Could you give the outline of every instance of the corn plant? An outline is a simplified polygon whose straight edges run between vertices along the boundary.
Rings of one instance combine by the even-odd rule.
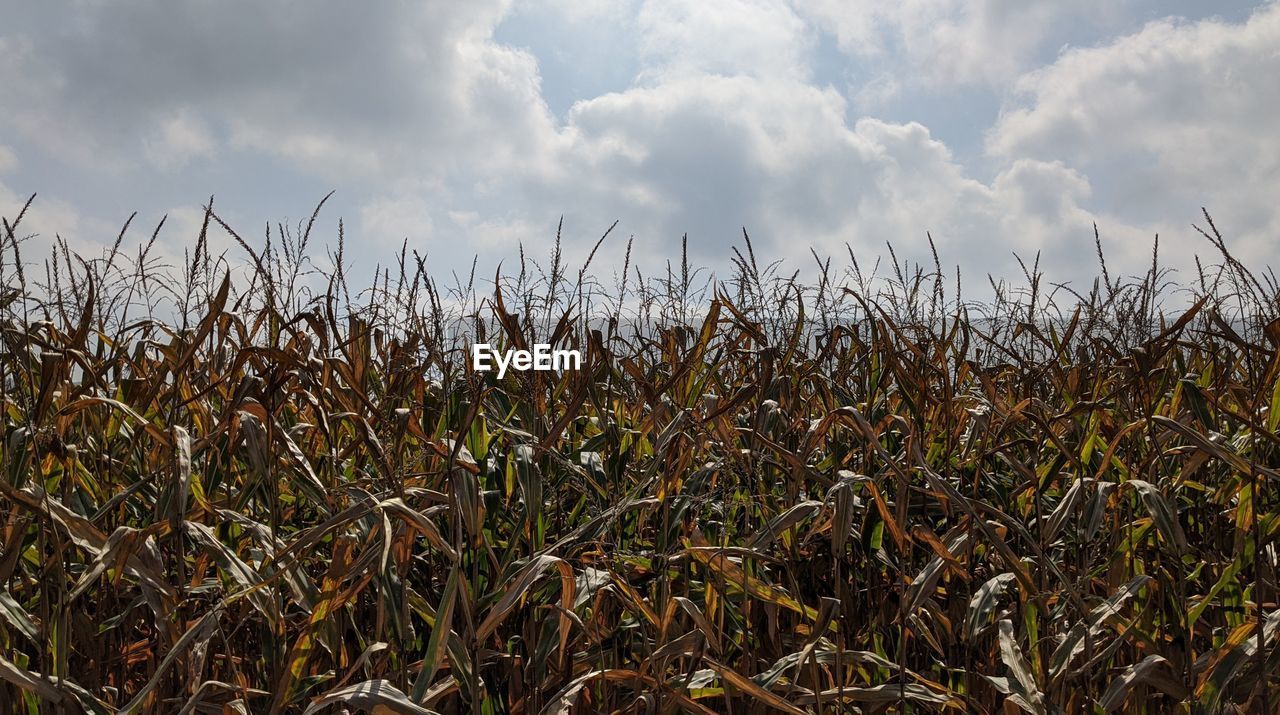
[[[888,270],[837,272],[822,258],[815,286],[758,261],[748,235],[733,251],[734,273],[721,280],[687,262],[647,279],[627,259],[610,284],[564,265],[558,243],[546,266],[521,257],[519,274],[437,280],[407,245],[365,292],[349,286],[342,233],[325,270],[308,256],[315,220],[269,232],[265,246],[251,247],[208,205],[203,228],[181,266],[157,266],[152,235],[132,255],[120,240],[100,258],[75,257],[64,245],[42,264],[24,257],[20,215],[3,221],[0,395],[0,712],[126,713],[1073,712],[1275,712],[1280,710],[1275,489],[1280,472],[1280,294],[1273,276],[1235,261],[1206,213],[1206,235],[1218,258],[1180,289],[1154,259],[1146,276],[1112,278],[1097,240],[1102,275],[1088,293],[1046,284],[1034,260],[1020,285],[993,281],[989,302],[964,301],[941,267],[892,260]],[[497,374],[472,370],[466,348],[477,339],[514,349],[541,341],[581,351],[581,370]],[[227,231],[245,255],[210,256],[208,232]]]

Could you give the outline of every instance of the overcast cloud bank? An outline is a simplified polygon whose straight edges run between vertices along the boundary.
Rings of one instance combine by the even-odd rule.
[[[560,0],[346,4],[338,2],[124,2],[6,3],[0,66],[0,213],[12,217],[29,191],[41,192],[26,227],[33,256],[60,233],[77,249],[97,253],[134,209],[141,211],[137,240],[169,212],[161,249],[176,257],[191,240],[208,194],[246,235],[260,235],[263,221],[303,217],[330,188],[338,190],[319,227],[324,239],[345,216],[361,272],[390,257],[405,238],[442,271],[514,258],[519,243],[542,253],[563,214],[569,256],[580,259],[615,218],[621,223],[599,260],[620,262],[627,236],[635,236],[634,261],[652,269],[674,254],[687,231],[694,260],[722,270],[745,225],[760,252],[798,267],[812,264],[809,253],[883,255],[886,240],[911,258],[927,258],[929,231],[947,265],[960,264],[968,274],[1017,275],[1013,253],[1041,258],[1053,277],[1078,280],[1093,274],[1092,225],[1096,222],[1116,267],[1144,271],[1155,233],[1170,264],[1186,267],[1191,253],[1213,254],[1191,226],[1206,205],[1246,263],[1273,263],[1280,189],[1280,136],[1271,127],[1280,107],[1280,3],[1220,7],[1224,17],[1161,17],[1162,4],[914,0],[902,3],[726,0],[574,3]]]

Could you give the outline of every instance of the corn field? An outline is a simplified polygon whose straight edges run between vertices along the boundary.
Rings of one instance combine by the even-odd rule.
[[[1280,467],[1280,298],[1274,275],[1238,263],[1206,213],[1210,261],[1174,286],[1155,250],[1146,276],[1112,277],[1097,241],[1100,276],[1087,293],[1047,284],[1034,262],[1019,285],[993,282],[990,301],[967,301],[939,263],[836,270],[823,258],[811,283],[758,263],[748,235],[733,251],[734,274],[721,281],[683,261],[647,278],[625,261],[606,285],[598,267],[565,268],[558,243],[543,265],[521,256],[519,274],[438,283],[408,246],[362,291],[348,285],[342,231],[324,269],[310,258],[314,220],[268,232],[266,246],[251,246],[210,207],[184,261],[161,267],[149,241],[125,249],[127,229],[102,257],[24,255],[20,215],[5,218],[0,309],[3,434],[0,456],[0,713],[1165,713],[1280,713],[1275,491]],[[545,342],[582,351],[580,371],[494,373],[471,370],[467,347],[479,339],[507,348]],[[242,255],[211,255],[208,238],[216,230],[240,242]]]

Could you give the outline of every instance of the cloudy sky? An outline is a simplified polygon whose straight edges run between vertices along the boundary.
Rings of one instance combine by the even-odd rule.
[[[131,241],[143,241],[163,213],[171,216],[159,247],[174,256],[193,241],[206,197],[243,235],[262,237],[266,221],[298,222],[328,190],[337,190],[319,222],[319,240],[334,241],[340,216],[360,272],[389,259],[405,238],[439,271],[515,260],[520,241],[531,254],[545,254],[562,215],[568,251],[580,258],[615,219],[620,224],[597,260],[619,264],[627,236],[635,239],[634,260],[652,269],[677,252],[686,231],[693,260],[720,269],[745,225],[759,254],[801,269],[813,264],[808,250],[844,256],[846,243],[870,262],[891,240],[900,254],[924,259],[930,231],[946,265],[960,264],[969,275],[1016,273],[1013,253],[1041,258],[1055,278],[1092,277],[1094,221],[1115,264],[1141,273],[1158,232],[1164,257],[1177,266],[1212,249],[1191,227],[1206,206],[1240,257],[1256,265],[1273,263],[1280,230],[1280,131],[1280,3],[1132,0],[789,0],[496,0],[354,3],[312,0],[78,0],[67,2],[0,1],[0,213],[11,218],[29,193],[40,195],[25,227],[32,255],[59,233],[80,251],[98,253],[133,210],[140,213]]]

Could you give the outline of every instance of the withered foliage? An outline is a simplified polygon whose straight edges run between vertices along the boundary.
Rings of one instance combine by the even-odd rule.
[[[208,209],[203,233],[181,266],[158,267],[150,243],[83,261],[64,247],[42,264],[23,258],[19,215],[4,221],[0,472],[0,712],[201,713],[975,712],[1280,712],[1275,497],[1280,465],[1280,323],[1275,282],[1234,260],[1210,221],[1208,235],[1219,259],[1179,293],[1155,259],[1146,277],[1100,279],[1087,294],[1045,284],[1034,264],[1020,289],[997,283],[987,304],[964,303],[939,268],[895,263],[882,279],[820,263],[814,285],[760,266],[746,236],[731,279],[716,283],[684,261],[661,277],[643,278],[626,261],[607,290],[588,268],[565,270],[558,245],[546,267],[522,259],[520,275],[435,284],[420,257],[408,250],[362,294],[347,285],[341,236],[327,273],[307,261],[312,223],[276,230],[255,250]],[[507,346],[546,342],[583,351],[583,369],[564,373],[472,373],[465,362],[469,339]],[[242,272],[209,251],[209,235],[233,235],[249,256]]]

